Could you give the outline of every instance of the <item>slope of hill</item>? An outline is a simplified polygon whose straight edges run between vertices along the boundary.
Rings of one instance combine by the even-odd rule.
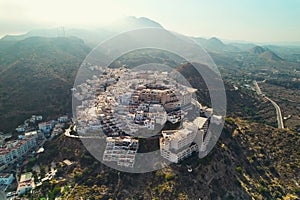
[[[32,37],[17,42],[9,47],[0,52],[0,81],[1,85],[0,90],[0,121],[1,119],[0,129],[7,131],[11,130],[19,124],[21,120],[33,114],[42,114],[45,116],[51,116],[66,112],[71,112],[71,94],[70,89],[72,86],[75,75],[80,64],[90,49],[85,45],[83,41],[77,38],[50,38]]]
[[[260,53],[260,57],[264,58],[271,61],[280,61],[284,60],[273,52],[269,50],[270,51],[263,52],[261,55]]]
[[[282,61],[283,59],[277,55],[272,51],[266,48],[264,48],[260,46],[256,46],[252,48],[248,51],[251,53],[259,56],[260,57],[265,59],[269,61]]]
[[[50,157],[55,162],[61,162],[67,157],[76,163],[70,167],[58,169],[60,175],[69,181],[61,186],[75,185],[75,189],[61,191],[60,195],[69,199],[89,198],[102,199],[180,199],[184,200],[191,199],[275,199],[288,199],[295,200],[299,198],[300,193],[297,184],[299,177],[297,170],[297,163],[299,163],[299,156],[293,145],[299,142],[299,134],[285,130],[280,130],[267,126],[238,119],[228,118],[223,132],[217,144],[209,155],[203,159],[199,159],[196,155],[178,164],[173,164],[158,171],[141,174],[134,174],[119,172],[104,165],[91,156],[82,145],[80,140],[67,138],[63,135],[45,146],[46,151],[35,161],[42,166],[48,166],[51,162]],[[35,196],[40,198],[48,195],[57,183],[53,182],[36,189]],[[193,170],[190,174],[187,170],[187,166],[191,166]]]
[[[263,47],[259,46],[256,46],[250,49],[249,50],[250,53],[260,55],[262,53],[266,52],[266,51]]]
[[[157,27],[162,28],[161,24],[155,21],[145,17],[140,17],[131,16],[124,18],[120,24],[126,27],[126,29],[131,29],[145,27]],[[119,26],[119,30],[121,28],[123,28]]]
[[[270,49],[272,51],[277,54],[277,55],[285,60],[290,61],[288,62],[293,62],[300,63],[300,46],[283,46],[267,45],[266,48]]]

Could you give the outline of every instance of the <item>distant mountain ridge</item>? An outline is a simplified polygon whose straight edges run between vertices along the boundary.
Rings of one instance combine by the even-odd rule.
[[[84,40],[86,44],[90,46],[90,47],[94,47],[102,41],[118,33],[128,30],[128,31],[134,29],[145,27],[151,27],[164,28],[160,24],[152,20],[145,17],[138,17],[131,16],[123,19],[116,24],[113,24],[109,27],[105,27],[93,29],[87,29],[69,28],[61,27],[46,29],[39,29],[30,31],[27,33],[19,35],[7,35],[3,37],[0,41],[8,43],[9,42],[13,42],[23,40],[30,37],[68,37],[72,36],[80,38]]]
[[[83,39],[86,44],[90,47],[93,48],[101,42],[117,34],[122,32],[140,28],[146,28],[151,27],[160,28],[164,28],[161,24],[151,19],[144,17],[140,17],[130,16],[122,19],[114,23],[109,26],[98,28],[92,29],[70,28],[66,27],[62,27],[47,29],[32,30],[27,33],[19,35],[7,35],[0,39],[0,50],[5,47],[8,46],[16,41],[19,41],[27,38],[36,36],[45,37],[68,37],[72,36],[77,37]],[[200,37],[191,37],[193,40],[205,49],[210,52],[241,52],[245,51],[249,52],[249,49],[258,47],[256,44],[247,42],[240,41],[232,41],[220,39],[216,37],[212,37],[207,39]],[[281,60],[282,58],[273,52],[269,52],[261,56],[273,60]]]
[[[215,37],[209,38],[211,39],[206,39],[199,37],[193,37],[192,39],[201,46],[205,49],[209,51],[218,52],[227,51],[231,51],[235,52],[238,51],[242,51],[239,48],[230,44],[225,44],[219,39]]]

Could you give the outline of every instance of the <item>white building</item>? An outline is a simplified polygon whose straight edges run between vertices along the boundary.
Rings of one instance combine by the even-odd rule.
[[[119,99],[119,103],[124,105],[128,105],[130,101],[131,97],[132,94],[130,93],[126,93],[122,95],[121,96]]]
[[[129,167],[133,167],[133,166],[135,162],[135,157],[138,147],[138,141],[137,139],[133,139],[129,137],[122,138],[118,137],[107,137],[106,140],[107,143],[106,148],[103,155],[103,161],[116,162],[117,162],[117,165],[122,166]]]
[[[191,103],[192,99],[192,95],[198,90],[194,88],[185,87],[184,89],[180,91],[181,97],[180,95],[181,99],[181,106],[184,106]]]
[[[66,115],[62,116],[61,115],[58,119],[58,120],[60,123],[64,123],[69,121],[69,117]]]
[[[162,131],[163,136],[160,140],[160,146],[161,156],[172,162],[178,163],[181,160],[191,155],[192,153],[193,152],[198,150],[198,148],[197,144],[193,143],[193,141],[197,132],[197,130],[196,126],[191,123],[188,123],[189,126],[186,126],[185,128],[177,130],[172,130]]]
[[[0,165],[7,164],[20,157],[27,153],[30,149],[36,146],[36,137],[26,137],[25,139],[19,140],[9,141],[3,145],[0,149]]]
[[[208,118],[202,117],[198,117],[192,122],[197,126],[198,130],[198,135],[200,136],[201,140],[202,143],[204,141],[205,133],[207,132],[208,128],[208,122],[209,122]]]
[[[149,110],[148,117],[156,119],[155,120],[155,124],[165,125],[164,124],[166,123],[167,119],[167,114],[163,106],[159,104],[152,104],[149,106]]]
[[[146,128],[150,130],[154,130],[155,128],[155,119],[153,118],[151,119],[146,119],[144,122],[144,128]]]
[[[15,130],[18,132],[25,132],[25,127],[23,126],[18,126]]]
[[[43,117],[39,115],[32,115],[32,116],[29,120],[30,122],[35,123],[39,121],[42,121]]]
[[[168,160],[172,162],[177,163],[181,160],[190,156],[193,152],[197,152],[203,143],[203,138],[208,127],[208,118],[198,117],[192,122],[194,123],[185,121],[183,124],[183,128],[178,130],[172,130],[162,131],[163,136],[160,140],[160,146],[161,156]]]
[[[37,137],[38,135],[37,131],[32,131],[24,133],[24,136],[27,137]]]

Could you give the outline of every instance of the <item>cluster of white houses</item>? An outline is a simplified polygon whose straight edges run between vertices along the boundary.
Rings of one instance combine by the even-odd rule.
[[[144,129],[153,130],[159,127],[167,121],[176,123],[183,119],[183,113],[181,108],[191,103],[192,97],[196,89],[179,84],[171,78],[173,77],[169,72],[149,71],[143,71],[133,72],[126,69],[101,69],[98,67],[92,67],[102,73],[99,77],[95,76],[72,89],[74,98],[79,101],[82,101],[80,105],[76,106],[77,129],[79,133],[85,133],[91,129],[103,126],[106,135],[111,136],[117,136],[121,128],[130,134],[140,131],[139,129]],[[111,122],[110,118],[114,118],[114,122]],[[164,81],[169,81],[166,85]],[[102,123],[106,120],[108,123]]]
[[[138,139],[133,139],[140,136],[145,137],[153,130],[158,130],[157,135],[163,135],[160,139],[160,148],[161,156],[170,161],[176,163],[189,156],[194,152],[201,151],[203,142],[205,138],[212,113],[212,109],[205,107],[206,117],[197,117],[191,122],[185,119],[189,109],[198,108],[203,109],[199,103],[195,104],[192,97],[196,89],[180,84],[172,79],[172,72],[150,71],[145,70],[137,71],[130,71],[124,68],[118,69],[113,69],[97,67],[93,67],[90,69],[101,71],[100,76],[94,76],[83,83],[73,88],[73,96],[81,103],[76,107],[77,125],[80,134],[90,133],[89,130],[101,129],[106,136],[106,148],[103,155],[103,161],[114,161],[121,166],[133,167],[135,157],[138,147]],[[161,131],[167,121],[173,124],[181,124],[179,129]]]
[[[41,122],[42,116],[37,115],[33,115],[30,119],[25,120],[24,124],[21,125],[15,130],[20,133],[17,140],[10,140],[1,144],[0,145],[0,171],[9,164],[12,163],[20,158],[25,155],[25,154],[39,145],[44,141],[45,137],[53,133],[55,134],[62,133],[65,123],[69,121],[69,117],[65,115],[58,118],[57,121],[52,120],[45,122]],[[37,130],[36,125],[38,128]]]

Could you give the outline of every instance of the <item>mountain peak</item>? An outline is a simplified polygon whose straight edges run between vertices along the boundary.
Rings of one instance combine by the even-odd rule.
[[[145,17],[140,17],[130,16],[128,17],[127,18],[128,22],[134,23],[134,25],[145,27],[162,27],[159,23],[155,21]]]
[[[221,40],[216,37],[212,37],[208,40],[211,41],[218,42],[224,44]]]
[[[270,61],[280,61],[284,60],[272,51],[267,48],[265,48],[260,46],[256,46],[252,48],[249,51],[250,53],[255,54],[262,58],[264,58]]]
[[[256,46],[254,47],[249,50],[250,54],[251,53],[260,55],[259,54],[266,52],[266,49],[260,46]]]

